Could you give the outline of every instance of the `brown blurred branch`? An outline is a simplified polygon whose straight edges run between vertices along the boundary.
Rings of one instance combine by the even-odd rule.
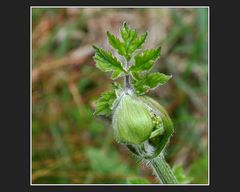
[[[81,47],[71,52],[66,56],[60,59],[53,60],[48,62],[49,63],[42,63],[38,65],[40,66],[32,70],[32,81],[33,83],[39,80],[40,76],[45,73],[48,72],[52,71],[65,66],[70,65],[79,65],[86,61],[89,57],[93,55],[94,51],[92,47],[89,45],[85,45],[87,46]]]

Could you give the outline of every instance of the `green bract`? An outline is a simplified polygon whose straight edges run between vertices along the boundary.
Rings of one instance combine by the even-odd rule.
[[[149,145],[151,145],[152,149],[152,150],[151,154],[147,154],[146,158],[153,158],[157,156],[161,153],[168,143],[170,138],[174,131],[172,122],[167,112],[162,105],[161,106],[158,102],[151,98],[147,96],[141,96],[141,100],[145,103],[153,110],[155,114],[161,118],[162,123],[162,127],[156,127],[156,128],[152,133],[149,140]],[[160,131],[163,129],[164,132],[158,133],[158,131]],[[157,131],[157,134],[153,134],[156,133]]]
[[[124,94],[120,99],[120,100],[117,105],[113,115],[113,127],[115,136],[118,141],[122,143],[133,144],[139,144],[143,142],[149,138],[152,132],[154,124],[149,110],[145,104],[135,96],[134,95]]]

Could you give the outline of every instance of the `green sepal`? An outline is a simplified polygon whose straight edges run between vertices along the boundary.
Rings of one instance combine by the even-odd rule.
[[[140,145],[136,145],[132,144],[127,145],[127,148],[136,155],[141,157],[145,159],[153,159],[159,156],[159,155],[164,149],[167,145],[174,131],[173,125],[171,120],[166,110],[157,102],[153,99],[147,96],[142,96],[140,97],[139,97],[142,101],[156,112],[161,118],[163,124],[164,132],[160,131],[162,132],[153,136],[152,134],[148,140]],[[149,149],[151,149],[150,151],[149,153]]]
[[[164,134],[160,135],[157,136],[149,140],[149,141],[154,148],[155,146],[155,152],[153,156],[154,157],[158,156],[166,146],[168,144],[169,140],[172,135],[174,131],[173,124],[167,112],[164,108],[164,107],[159,104],[158,102],[151,98],[146,96],[142,96],[141,99],[147,103],[148,105],[154,109],[158,110],[160,113],[161,118],[163,123],[164,130]]]

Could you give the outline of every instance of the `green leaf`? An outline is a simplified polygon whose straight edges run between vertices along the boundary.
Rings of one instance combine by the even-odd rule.
[[[129,54],[132,54],[135,50],[140,49],[143,44],[145,41],[148,34],[146,31],[144,34],[139,37],[135,38],[129,46],[128,51]]]
[[[143,178],[137,177],[133,178],[128,178],[127,180],[127,184],[149,184],[149,181]]]
[[[93,58],[96,63],[97,68],[105,72],[109,71],[113,71],[112,78],[116,78],[120,76],[126,72],[126,71],[121,64],[111,53],[104,50],[95,46],[92,47],[96,50],[94,57]]]
[[[107,32],[108,40],[110,44],[111,44],[113,48],[117,49],[118,53],[123,56],[127,56],[124,43],[119,40],[119,39],[109,32]]]
[[[156,72],[154,73],[152,73],[144,75],[141,79],[133,79],[133,83],[136,90],[138,94],[143,94],[147,92],[151,89],[153,89],[157,87],[158,86],[165,84],[172,76],[170,75],[166,75],[162,73]]]
[[[107,116],[111,115],[112,110],[111,109],[112,106],[116,98],[116,94],[114,90],[113,90],[111,91],[110,91],[103,93],[97,101],[96,106],[96,108],[94,114],[99,115],[103,115]]]
[[[133,79],[137,81],[137,80],[141,80],[142,78],[140,74],[140,73],[132,71],[130,71],[130,73]]]
[[[156,49],[146,50],[144,52],[140,53],[135,56],[135,64],[130,67],[130,71],[140,72],[141,71],[147,71],[151,69],[153,65],[160,56],[161,48],[162,47],[160,47]]]
[[[137,31],[135,29],[131,29],[127,24],[125,21],[121,29],[121,35],[124,42],[126,54],[125,58],[126,58],[128,62],[131,59],[132,53],[138,49],[140,49],[144,42],[145,42],[147,35],[147,33],[145,33],[139,37],[137,35]]]
[[[147,32],[142,35],[138,37],[137,38],[137,34],[135,30],[132,30],[128,28],[126,29],[128,30],[124,29],[124,39],[123,37],[124,42],[122,42],[118,39],[120,38],[115,37],[112,33],[108,32],[107,33],[109,43],[113,46],[112,47],[116,49],[120,55],[124,56],[127,60],[130,60],[131,56],[132,53],[136,50],[140,48],[143,44],[144,43],[147,36]]]
[[[123,89],[122,85],[116,82],[115,81],[112,85],[112,86],[115,91],[116,96],[119,97],[120,97],[123,91]],[[113,109],[113,105],[114,105],[113,103],[112,107]]]
[[[142,35],[138,37],[136,30],[129,27],[125,21],[121,29],[121,36],[123,40],[123,42],[109,32],[107,32],[107,34],[109,42],[113,47],[113,48],[117,49],[119,54],[125,57],[128,62],[131,58],[132,53],[138,49],[140,49],[143,44],[145,41],[147,36],[147,32]]]
[[[129,28],[129,27],[125,21],[121,29],[121,35],[125,43],[128,45],[131,43],[131,40],[132,42],[135,37],[136,39],[137,34],[136,30]]]
[[[112,73],[111,77],[113,80],[123,75],[125,73],[121,73],[123,72],[119,70],[116,70]]]

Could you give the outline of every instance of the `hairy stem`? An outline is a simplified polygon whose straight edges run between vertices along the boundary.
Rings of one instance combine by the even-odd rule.
[[[177,180],[168,164],[165,160],[164,156],[162,153],[160,156],[151,160],[150,163],[155,172],[157,176],[163,185],[164,184],[177,184]]]
[[[128,73],[127,76],[126,74],[124,78],[125,82],[125,88],[129,89],[133,88],[131,86],[131,77]]]
[[[126,74],[124,77],[125,88],[127,89],[131,89],[132,88],[131,83],[131,75],[130,74]],[[129,63],[128,61],[126,64],[126,69],[128,70],[130,64]]]
[[[151,160],[150,163],[158,178],[162,184],[177,184],[177,180],[168,164],[165,160],[164,155],[162,152],[159,156]],[[126,74],[124,77],[124,82],[125,88],[126,90],[131,89],[132,89],[131,80],[131,76],[130,74]],[[155,135],[155,134],[159,134],[164,130],[159,129],[156,133],[154,133],[152,137],[156,136]],[[128,71],[129,66],[129,62],[127,62],[126,64],[126,68]],[[132,150],[131,151],[136,149],[135,148],[131,148]],[[140,153],[142,152],[140,148],[140,151],[137,152]]]

